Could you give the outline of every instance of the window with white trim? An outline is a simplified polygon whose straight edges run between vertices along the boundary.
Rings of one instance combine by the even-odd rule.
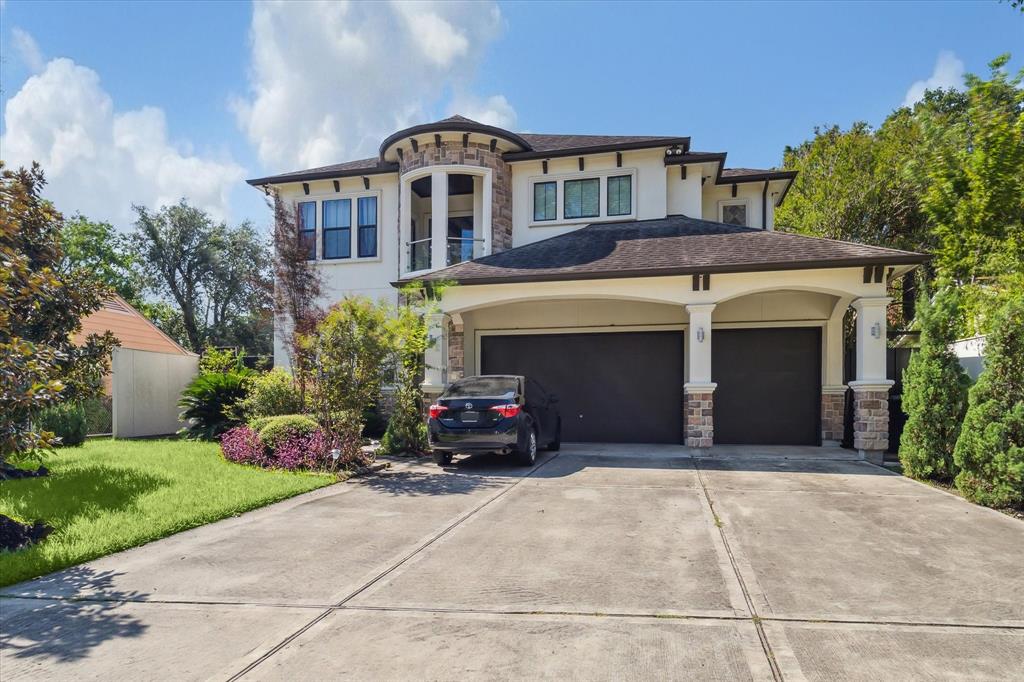
[[[351,199],[337,199],[322,201],[322,257],[326,259],[347,258],[351,257]]]
[[[358,257],[377,257],[377,196],[372,196],[358,197]]]
[[[742,226],[746,227],[749,223],[749,208],[747,199],[739,200],[724,200],[719,202],[719,222],[732,225]]]
[[[533,203],[530,225],[537,227],[547,224],[584,223],[627,219],[636,217],[636,169],[616,167],[586,172],[536,176],[529,180]]]

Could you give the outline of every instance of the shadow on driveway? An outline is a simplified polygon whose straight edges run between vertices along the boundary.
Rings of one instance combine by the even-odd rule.
[[[85,658],[96,647],[112,639],[141,637],[149,627],[135,616],[118,611],[124,601],[145,601],[146,595],[136,591],[117,590],[113,586],[114,579],[122,574],[111,571],[97,571],[87,566],[78,566],[38,579],[32,583],[41,597],[49,593],[92,593],[89,600],[52,601],[47,599],[22,599],[0,598],[0,649],[13,658],[36,660],[41,664],[48,662],[70,662]]]

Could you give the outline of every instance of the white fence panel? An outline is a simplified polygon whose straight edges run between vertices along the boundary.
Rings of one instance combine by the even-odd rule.
[[[113,436],[125,438],[173,434],[184,424],[178,420],[179,410],[177,403],[183,390],[198,373],[198,356],[192,355],[188,356],[130,349],[116,348],[113,354],[112,367],[113,419]]]

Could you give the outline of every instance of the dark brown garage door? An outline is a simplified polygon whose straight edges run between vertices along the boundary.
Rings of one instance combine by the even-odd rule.
[[[579,442],[617,442],[680,443],[682,436],[683,332],[658,332],[614,333],[483,336],[481,340],[481,368],[483,374],[519,374],[534,378],[559,398],[563,440]]]
[[[712,377],[718,385],[714,393],[714,442],[721,444],[820,444],[820,426],[819,422],[821,349],[820,328],[778,328],[771,329],[714,330],[712,347]]]

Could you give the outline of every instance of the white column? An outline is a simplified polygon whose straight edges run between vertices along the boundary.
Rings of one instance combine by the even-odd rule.
[[[482,180],[482,199],[481,224],[484,241],[482,255],[486,256],[492,253],[493,247],[492,209],[493,203],[493,188],[494,174],[489,168]]]
[[[711,319],[715,304],[691,304],[685,306],[689,316],[688,334],[685,351],[688,355],[689,365],[689,379],[684,387],[687,392],[695,391],[706,392],[712,392],[716,385],[712,381],[711,352],[712,328]]]
[[[874,297],[872,298],[860,298],[854,301],[852,305],[856,312],[856,381],[850,384],[883,384],[887,386],[893,383],[887,379],[886,362],[886,333],[887,327],[886,310],[891,297]]]
[[[420,386],[426,394],[438,394],[444,390],[447,380],[447,338],[448,316],[442,313],[427,314],[428,334],[428,346],[425,352],[425,364],[424,381]]]
[[[476,175],[472,176],[473,186],[473,235],[474,239],[480,239],[484,238],[483,229],[483,177]],[[484,255],[484,243],[474,241],[473,246],[473,258],[477,258]]]
[[[448,190],[447,171],[434,171],[431,175],[431,218],[432,222],[431,239],[431,269],[438,269],[447,266],[447,236],[448,214]]]
[[[850,305],[850,298],[844,297],[837,301],[824,329],[823,362],[823,392],[843,393],[847,387],[843,384],[844,340],[844,329],[843,324],[845,315]]]
[[[400,204],[399,208],[400,218],[399,246],[400,252],[400,276],[410,271],[411,267],[410,258],[410,248],[408,244],[413,238],[411,226],[412,222],[411,187],[411,182],[407,180],[400,180]]]

